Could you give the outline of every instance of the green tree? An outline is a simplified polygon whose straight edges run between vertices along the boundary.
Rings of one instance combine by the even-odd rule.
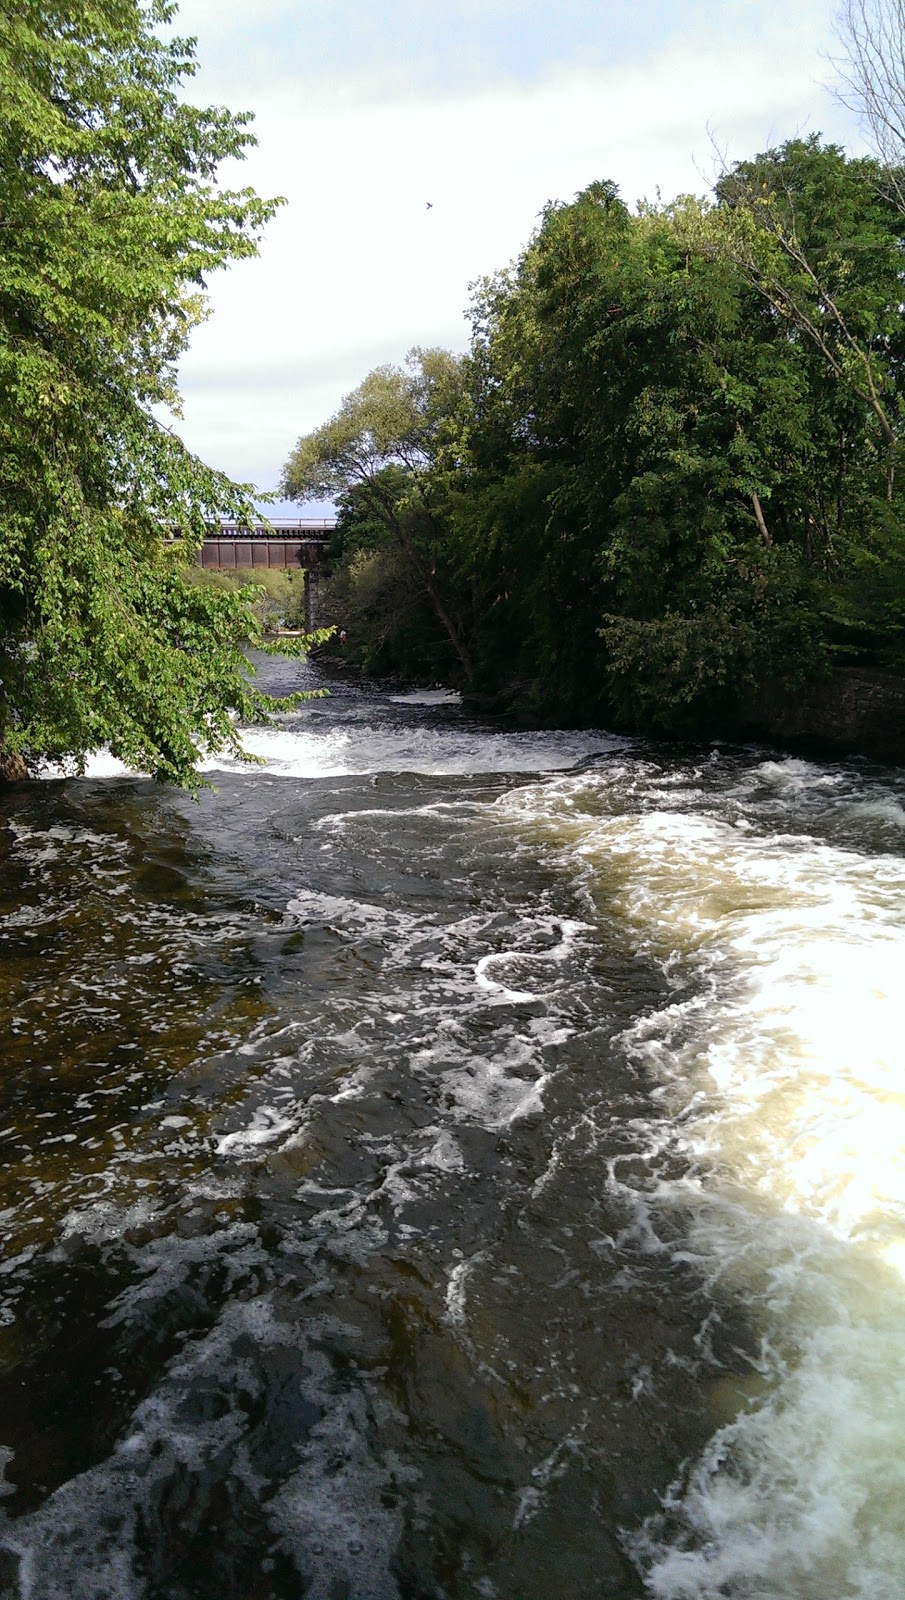
[[[849,160],[838,146],[823,146],[816,137],[796,141],[736,166],[718,184],[723,246],[763,299],[782,330],[806,339],[832,378],[871,416],[879,437],[886,500],[893,501],[902,415],[899,375],[903,353],[901,286],[902,214],[898,205],[884,193],[884,173],[876,160]]]
[[[195,69],[192,40],[163,37],[176,8],[161,0],[0,0],[0,751],[7,766],[56,758],[78,768],[89,749],[105,743],[128,763],[181,783],[193,784],[197,745],[239,747],[233,713],[254,717],[265,705],[251,684],[242,644],[257,628],[244,598],[188,584],[181,569],[208,524],[223,514],[244,519],[253,513],[245,491],[194,458],[159,418],[164,407],[179,414],[175,365],[203,311],[207,274],[256,250],[260,231],[278,203],[216,186],[216,169],[225,157],[241,157],[251,141],[247,116],[185,104],[179,89]]]
[[[467,682],[474,676],[469,644],[446,559],[447,533],[444,511],[443,458],[454,436],[461,393],[461,363],[447,351],[414,349],[403,366],[384,365],[370,373],[328,422],[299,440],[284,469],[281,491],[290,499],[349,497],[348,514],[372,529],[377,524],[417,576]]]
[[[723,619],[723,647],[703,652],[701,670],[682,680],[698,690],[726,679],[725,661],[738,658],[752,631],[738,626],[737,613],[757,604],[770,537],[761,506],[770,478],[756,437],[764,418],[746,417],[754,388],[735,358],[744,289],[732,265],[689,248],[686,235],[700,229],[703,209],[694,201],[631,216],[610,183],[597,183],[567,206],[551,206],[516,270],[488,285],[478,302],[471,364],[473,413],[468,432],[480,508],[471,559],[484,566],[489,586],[498,573],[498,596],[480,629],[486,686],[505,669],[516,693],[542,715],[585,719],[639,709],[637,689],[656,679],[658,712],[675,706],[676,673],[666,671],[664,622],[673,613],[682,618],[683,655]],[[768,407],[789,428],[790,414],[777,393]],[[632,687],[634,704],[627,708],[622,687]],[[758,362],[755,342],[747,365]]]
[[[515,269],[486,285],[478,301],[469,370],[472,411],[467,430],[470,462],[457,532],[469,563],[481,569],[500,597],[478,629],[478,681],[503,688],[508,672],[517,694],[547,715],[621,715],[634,723],[671,729],[724,716],[763,677],[820,671],[835,648],[890,661],[901,647],[903,542],[894,467],[899,432],[901,345],[899,220],[877,183],[876,164],[852,161],[815,141],[794,141],[728,174],[713,204],[689,198],[629,214],[610,184],[594,184],[571,204],[551,206]]]

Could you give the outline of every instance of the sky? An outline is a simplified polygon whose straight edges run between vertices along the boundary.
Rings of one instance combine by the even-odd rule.
[[[709,191],[719,163],[743,158],[800,133],[820,132],[852,149],[862,148],[854,120],[833,96],[833,0],[380,0],[182,0],[177,31],[197,36],[198,72],[188,88],[191,100],[254,112],[257,144],[244,163],[224,164],[220,179],[288,200],[268,226],[258,256],[210,279],[210,317],[197,331],[179,370],[185,417],[175,425],[191,449],[235,478],[272,491],[296,439],[333,415],[345,395],[377,364],[401,361],[413,345],[465,348],[470,283],[509,264],[527,243],[548,200],[569,200],[594,179],[614,179],[627,202]],[[298,515],[300,508],[278,501],[270,515]]]

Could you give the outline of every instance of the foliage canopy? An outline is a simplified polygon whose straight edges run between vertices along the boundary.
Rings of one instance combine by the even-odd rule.
[[[877,160],[854,159],[814,138],[790,142],[731,169],[708,201],[690,197],[628,211],[611,182],[594,183],[571,203],[551,205],[519,261],[475,290],[470,348],[431,423],[432,448],[413,462],[400,450],[379,457],[379,491],[398,509],[418,495],[433,506],[435,560],[465,648],[449,666],[462,682],[531,717],[611,720],[670,731],[716,726],[768,679],[821,675],[837,660],[905,668],[905,499],[898,460],[903,427],[902,213]],[[350,547],[371,514],[343,463],[332,483],[347,485],[343,536]],[[324,431],[306,445],[316,454]],[[356,393],[370,394],[375,374]]]
[[[191,785],[198,741],[237,748],[234,713],[252,717],[264,707],[250,682],[242,646],[255,621],[242,596],[188,586],[180,568],[210,521],[254,514],[245,491],[198,461],[159,419],[163,407],[179,413],[175,366],[203,312],[207,274],[256,251],[259,233],[279,202],[216,187],[217,166],[227,157],[242,157],[251,140],[247,116],[185,103],[179,88],[195,69],[192,40],[163,37],[176,8],[161,0],[0,0],[0,752],[19,753],[30,767],[48,757],[79,766],[88,750],[104,743],[131,765]],[[167,540],[176,530],[182,535],[182,555]]]

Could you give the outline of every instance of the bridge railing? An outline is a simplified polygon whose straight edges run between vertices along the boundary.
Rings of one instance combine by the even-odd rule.
[[[257,523],[248,528],[235,523],[222,523],[211,527],[207,536],[211,539],[288,538],[295,536],[303,536],[306,542],[314,540],[327,540],[336,528],[336,519],[307,519],[275,519],[267,524]]]

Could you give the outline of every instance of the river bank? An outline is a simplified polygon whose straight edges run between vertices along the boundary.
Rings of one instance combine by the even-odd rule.
[[[767,682],[721,715],[700,718],[676,743],[686,743],[688,738],[730,740],[742,743],[765,740],[791,752],[833,759],[864,758],[882,763],[905,765],[905,678],[869,668],[841,668],[825,680],[791,684],[778,680]],[[502,696],[464,695],[464,702],[476,715],[499,716],[512,727],[532,726],[532,719],[521,711],[517,689]],[[644,734],[644,730],[614,721],[612,725],[631,735]]]
[[[840,669],[828,681],[799,684],[792,690],[781,684],[767,684],[753,696],[732,725],[739,738],[767,737],[795,749],[846,757],[861,756],[882,762],[905,764],[905,678],[873,670],[853,667]]]

